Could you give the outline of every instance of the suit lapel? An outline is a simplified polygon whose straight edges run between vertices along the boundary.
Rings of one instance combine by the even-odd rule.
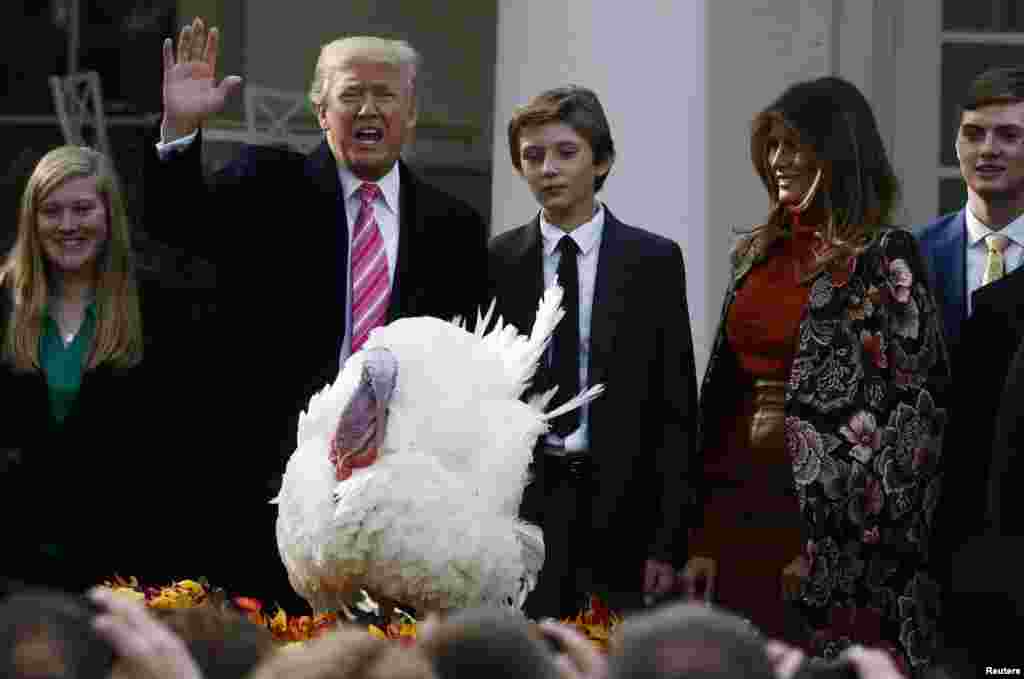
[[[323,296],[325,310],[336,310],[332,318],[324,320],[322,327],[336,334],[337,348],[339,352],[345,334],[348,291],[347,271],[349,236],[349,230],[338,168],[329,146],[325,142],[307,156],[305,165],[307,176],[313,187],[312,209],[303,212],[325,222],[311,225],[308,230],[312,238],[303,244],[304,251],[303,256],[311,260],[310,279],[303,282],[303,290]]]
[[[1024,300],[1024,266],[1019,266],[1006,277],[1002,288],[1002,304],[1010,313],[1010,321],[1014,327],[1018,338],[1024,337]]]
[[[612,351],[617,325],[616,321],[624,306],[623,290],[625,282],[624,272],[628,270],[628,256],[622,245],[623,226],[605,206],[605,221],[599,250],[594,294],[591,313],[590,346],[590,356],[588,370],[588,383],[592,385],[603,381]]]
[[[1024,267],[1019,267],[999,280],[984,286],[975,291],[973,299],[976,309],[986,308],[1005,317],[1018,337],[1024,335],[1024,305],[1021,301],[1024,297]]]
[[[521,334],[529,334],[536,315],[537,308],[544,291],[544,280],[542,242],[539,215],[521,228],[521,236],[513,243],[508,255],[508,278],[503,285],[508,292],[506,298],[511,303],[506,312],[508,316],[505,320],[514,323]]]
[[[387,323],[403,316],[412,316],[417,314],[415,302],[409,294],[405,296],[410,299],[403,300],[403,285],[408,283],[411,278],[410,252],[414,250],[418,252],[417,257],[429,261],[430,254],[422,250],[427,247],[426,241],[419,237],[423,229],[424,212],[417,207],[418,196],[416,181],[404,163],[399,162],[400,187],[399,192],[399,240],[396,267],[390,295]]]
[[[944,289],[943,294],[944,298],[948,300],[950,309],[957,315],[954,322],[957,328],[966,317],[966,254],[966,227],[965,214],[962,209],[953,219],[952,228],[945,230],[945,242],[937,248],[938,260],[937,271],[944,274],[941,284]]]

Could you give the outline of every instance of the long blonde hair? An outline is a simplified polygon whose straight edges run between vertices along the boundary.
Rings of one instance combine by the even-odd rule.
[[[68,145],[51,150],[36,165],[22,195],[19,213],[17,237],[13,248],[0,269],[0,290],[11,295],[12,309],[2,347],[3,358],[18,370],[29,371],[40,368],[39,345],[48,300],[54,283],[39,237],[38,212],[41,205],[51,193],[69,179],[95,177],[99,196],[106,209],[108,224],[108,238],[100,251],[96,284],[97,328],[85,367],[88,371],[108,361],[117,368],[131,367],[141,362],[143,349],[142,324],[131,244],[130,227],[120,186],[110,159],[91,148]]]

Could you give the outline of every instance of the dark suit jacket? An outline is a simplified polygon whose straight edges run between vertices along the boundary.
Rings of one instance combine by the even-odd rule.
[[[917,230],[917,236],[929,273],[931,286],[942,313],[947,343],[952,351],[960,340],[961,326],[967,315],[966,252],[967,242],[965,214],[963,209],[958,212],[945,215]]]
[[[1016,351],[1009,370],[996,422],[995,439],[992,452],[992,463],[989,482],[988,521],[992,531],[998,535],[1024,536],[1024,505],[1017,481],[1023,481],[1021,475],[1024,470],[1024,458],[1021,454],[1021,449],[1024,445],[1024,339]]]
[[[161,162],[153,148],[146,167],[146,228],[155,238],[210,261],[216,269],[216,309],[205,352],[195,359],[209,377],[202,398],[204,444],[223,492],[205,502],[215,510],[225,539],[224,566],[218,584],[252,596],[272,596],[287,607],[297,605],[277,553],[275,531],[276,509],[267,502],[277,494],[287,458],[294,452],[299,413],[307,408],[310,397],[337,377],[347,309],[346,266],[349,236],[337,163],[326,142],[307,156],[281,148],[246,146],[235,160],[210,177],[203,177],[200,136],[186,151]],[[443,317],[474,315],[486,289],[486,226],[471,207],[421,182],[403,163],[400,167],[400,217],[398,258],[387,320],[424,315]],[[251,545],[248,553],[237,545]]]
[[[597,465],[597,486],[592,505],[592,524],[595,530],[596,559],[614,568],[615,554],[632,549],[641,559],[651,557],[680,565],[686,560],[686,517],[691,501],[696,408],[696,381],[682,252],[677,243],[618,221],[607,208],[599,254],[592,315],[589,384],[603,383],[607,391],[590,405],[590,451]],[[497,312],[526,334],[531,329],[543,288],[542,245],[539,218],[496,237],[490,244],[491,295],[497,298]]]
[[[954,379],[950,404],[950,417],[943,457],[946,482],[935,525],[942,527],[934,550],[938,558],[959,552],[964,541],[987,532],[986,516],[994,430],[1008,368],[1024,336],[1024,267],[1012,272],[1000,280],[978,289],[973,296],[973,314],[963,323],[960,342],[954,354]],[[968,584],[956,572],[958,560],[954,557],[951,574],[953,591]]]
[[[1021,468],[1019,454],[1024,389],[1022,385],[1021,344],[1024,339],[1024,267],[977,290],[973,296],[973,314],[964,322],[955,376],[949,434],[943,457],[946,467],[946,482],[936,523],[942,529],[934,548],[937,560],[948,569],[949,594],[943,608],[947,613],[944,625],[949,645],[969,649],[978,663],[997,663],[1000,653],[1016,652],[985,631],[1014,625],[1024,613],[1024,591],[1021,586],[1019,554],[1024,550],[1019,483]],[[980,630],[976,621],[983,619],[991,623]]]
[[[255,447],[280,474],[285,459],[293,452],[298,414],[312,394],[336,378],[345,326],[348,228],[336,162],[326,142],[307,156],[280,148],[246,146],[238,158],[204,182],[200,163],[201,137],[186,152],[160,163],[154,150],[146,174],[147,229],[157,238],[212,261],[216,267],[219,326],[215,331],[212,372],[217,384],[242,393],[229,394],[267,418],[266,435]],[[467,205],[423,183],[402,163],[400,167],[400,232],[396,273],[387,321],[401,317],[475,315],[486,285],[486,228],[480,216]]]
[[[36,583],[80,589],[116,573],[144,577],[199,576],[187,561],[203,532],[191,510],[190,493],[202,492],[203,464],[194,453],[199,432],[190,431],[192,397],[195,384],[178,352],[187,350],[190,311],[184,298],[155,281],[139,281],[145,343],[143,361],[133,368],[116,369],[107,362],[84,374],[78,398],[61,426],[52,423],[46,381],[42,372],[18,372],[0,360],[0,423],[0,503],[6,517],[4,559],[0,574]],[[0,287],[0,343],[6,335],[11,311],[10,290]],[[62,561],[47,557],[40,548],[46,542],[63,546]]]

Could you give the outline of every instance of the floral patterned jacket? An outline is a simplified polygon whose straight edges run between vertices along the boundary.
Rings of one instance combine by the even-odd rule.
[[[802,590],[802,604],[814,629],[818,652],[830,657],[850,643],[888,642],[898,647],[914,670],[924,669],[937,645],[938,588],[928,571],[928,543],[941,480],[938,466],[946,413],[935,404],[949,372],[939,317],[916,243],[909,231],[885,229],[862,255],[839,260],[811,282],[786,391],[786,444],[807,537],[806,552],[811,568]],[[755,262],[734,258],[732,284],[727,292],[716,337],[701,391],[701,448],[713,417],[729,404],[729,375],[723,364],[733,360],[725,334],[725,322],[737,289]],[[866,621],[882,639],[863,639],[857,630]]]

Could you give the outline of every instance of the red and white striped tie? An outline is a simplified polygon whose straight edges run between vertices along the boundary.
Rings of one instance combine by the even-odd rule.
[[[364,182],[357,191],[361,201],[361,206],[353,232],[351,264],[352,296],[352,335],[351,350],[353,354],[358,351],[368,337],[371,330],[383,324],[387,313],[390,288],[387,256],[383,240],[374,212],[373,201],[382,194],[378,185]]]

